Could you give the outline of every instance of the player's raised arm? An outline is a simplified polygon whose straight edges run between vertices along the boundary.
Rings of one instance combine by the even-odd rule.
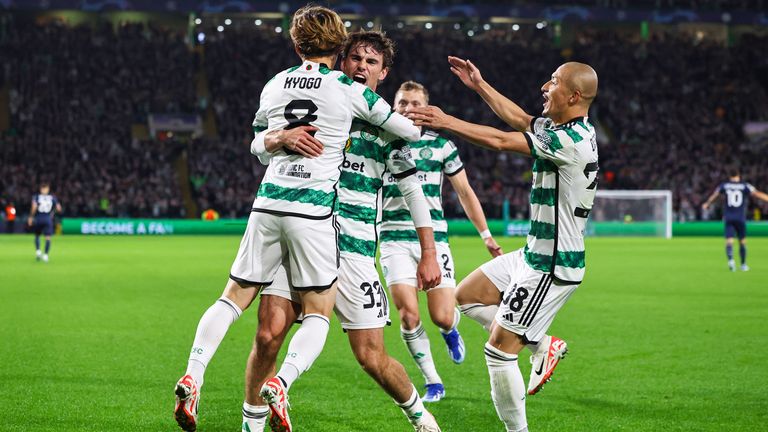
[[[523,131],[527,130],[533,117],[525,112],[522,108],[500,93],[483,79],[481,74],[478,68],[468,60],[464,60],[457,57],[449,56],[448,60],[451,66],[451,72],[455,74],[467,87],[477,92],[491,108],[497,116],[510,126],[519,131]]]
[[[751,192],[751,196],[752,196],[766,202],[768,202],[768,194],[765,193],[754,188]]]
[[[415,108],[410,112],[408,117],[413,120],[416,126],[425,126],[430,128],[447,130],[476,145],[489,149],[499,151],[509,151],[527,155],[532,154],[528,142],[523,132],[505,132],[492,127],[480,125],[464,121],[445,113],[435,105],[422,108]]]

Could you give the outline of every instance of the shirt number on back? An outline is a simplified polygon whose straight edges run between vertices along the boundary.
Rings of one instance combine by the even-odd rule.
[[[743,201],[743,195],[742,191],[736,190],[726,190],[727,200],[727,205],[730,207],[738,207],[742,205]]]

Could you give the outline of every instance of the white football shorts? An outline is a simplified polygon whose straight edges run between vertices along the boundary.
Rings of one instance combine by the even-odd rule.
[[[355,259],[342,255],[340,260],[338,289],[335,306],[335,311],[343,329],[367,329],[380,328],[390,324],[388,299],[373,260]]]
[[[421,255],[421,249],[418,242],[381,242],[381,256],[380,260],[383,274],[388,286],[395,284],[406,284],[414,287],[418,287],[417,278],[417,268]],[[441,284],[434,288],[456,288],[454,264],[449,244],[441,242],[436,242],[437,261],[442,273]]]
[[[251,212],[245,232],[242,238],[238,253],[230,271],[230,277],[236,282],[247,285],[267,285],[273,282],[278,268],[286,258],[289,265],[290,272],[288,276],[293,289],[300,291],[329,289],[338,278],[338,263],[337,230],[334,217],[318,220],[296,217],[275,215],[262,212]]]
[[[496,322],[506,330],[522,336],[529,342],[536,343],[545,335],[556,314],[579,285],[569,284],[562,284],[554,280],[550,274],[534,270],[525,261],[522,248],[495,258],[480,267],[481,271],[490,279],[502,294],[502,300],[495,318]]]
[[[290,288],[286,269],[284,265],[280,265],[273,279],[273,283],[262,289],[261,295],[274,295],[288,300],[297,304],[301,304],[301,298],[298,292]]]

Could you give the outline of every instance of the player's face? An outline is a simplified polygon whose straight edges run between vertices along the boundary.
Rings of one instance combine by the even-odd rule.
[[[49,193],[50,189],[48,186],[44,186],[40,188],[40,190],[41,194],[46,195]]]
[[[552,75],[549,81],[544,84],[541,89],[544,98],[542,114],[555,120],[562,113],[567,109],[569,101],[572,95],[571,91],[566,85],[563,79],[562,65]]]
[[[413,109],[427,106],[426,98],[423,92],[419,90],[405,90],[397,92],[395,100],[395,109],[399,114],[404,115]]]
[[[344,74],[352,78],[353,80],[365,85],[375,91],[378,83],[386,77],[388,70],[384,65],[383,54],[382,54],[369,45],[361,44],[357,44],[350,50],[348,55],[343,61],[341,67]]]

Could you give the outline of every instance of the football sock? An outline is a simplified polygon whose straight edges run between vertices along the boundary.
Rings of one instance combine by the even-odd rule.
[[[459,308],[464,315],[478,322],[488,331],[489,331],[498,309],[498,305],[486,305],[478,303],[470,303],[465,305],[460,305]]]
[[[436,371],[431,353],[430,344],[428,337],[420,321],[418,325],[414,330],[407,330],[401,327],[401,336],[405,343],[412,357],[416,362],[425,380],[426,384],[442,383],[441,379]]]
[[[329,329],[329,319],[323,315],[317,314],[309,314],[304,316],[302,323],[290,341],[285,359],[277,375],[282,380],[287,392],[293,383],[299,376],[310,368],[313,363],[321,353],[325,343]]]
[[[412,424],[418,424],[422,418],[425,410],[423,403],[415,387],[413,387],[412,395],[407,402],[401,404],[394,401],[401,409],[406,416]]]
[[[219,346],[229,328],[240,316],[242,312],[238,306],[226,297],[221,297],[204,313],[199,322],[189,359],[186,374],[191,375],[199,387],[203,385],[205,369]]]
[[[733,246],[729,244],[730,245],[726,245],[726,254],[729,261],[733,260]]]
[[[242,410],[243,420],[243,426],[241,430],[249,432],[263,432],[265,428],[266,422],[270,411],[268,405],[251,405],[245,402],[244,401]]]
[[[50,249],[51,242],[52,241],[47,239],[46,241],[45,239],[45,254],[48,254]]]
[[[533,355],[542,354],[546,353],[550,345],[543,342],[549,341],[548,337],[545,333],[540,339],[538,343],[529,343],[525,345],[530,351]]]
[[[746,263],[746,255],[747,253],[746,246],[742,244],[739,249],[740,254],[741,262],[742,265]]]
[[[455,330],[460,320],[460,317],[458,308],[454,308],[454,318],[450,328],[447,330],[442,329],[444,328],[438,327],[438,328],[440,332],[444,334],[448,334]]]
[[[40,251],[40,240],[39,236],[35,236],[35,239],[34,239],[36,250]]]
[[[525,405],[526,389],[517,361],[516,355],[506,353],[486,343],[484,352],[490,379],[492,399],[498,415],[505,425],[507,430],[516,432],[527,431],[527,424],[525,412]]]

